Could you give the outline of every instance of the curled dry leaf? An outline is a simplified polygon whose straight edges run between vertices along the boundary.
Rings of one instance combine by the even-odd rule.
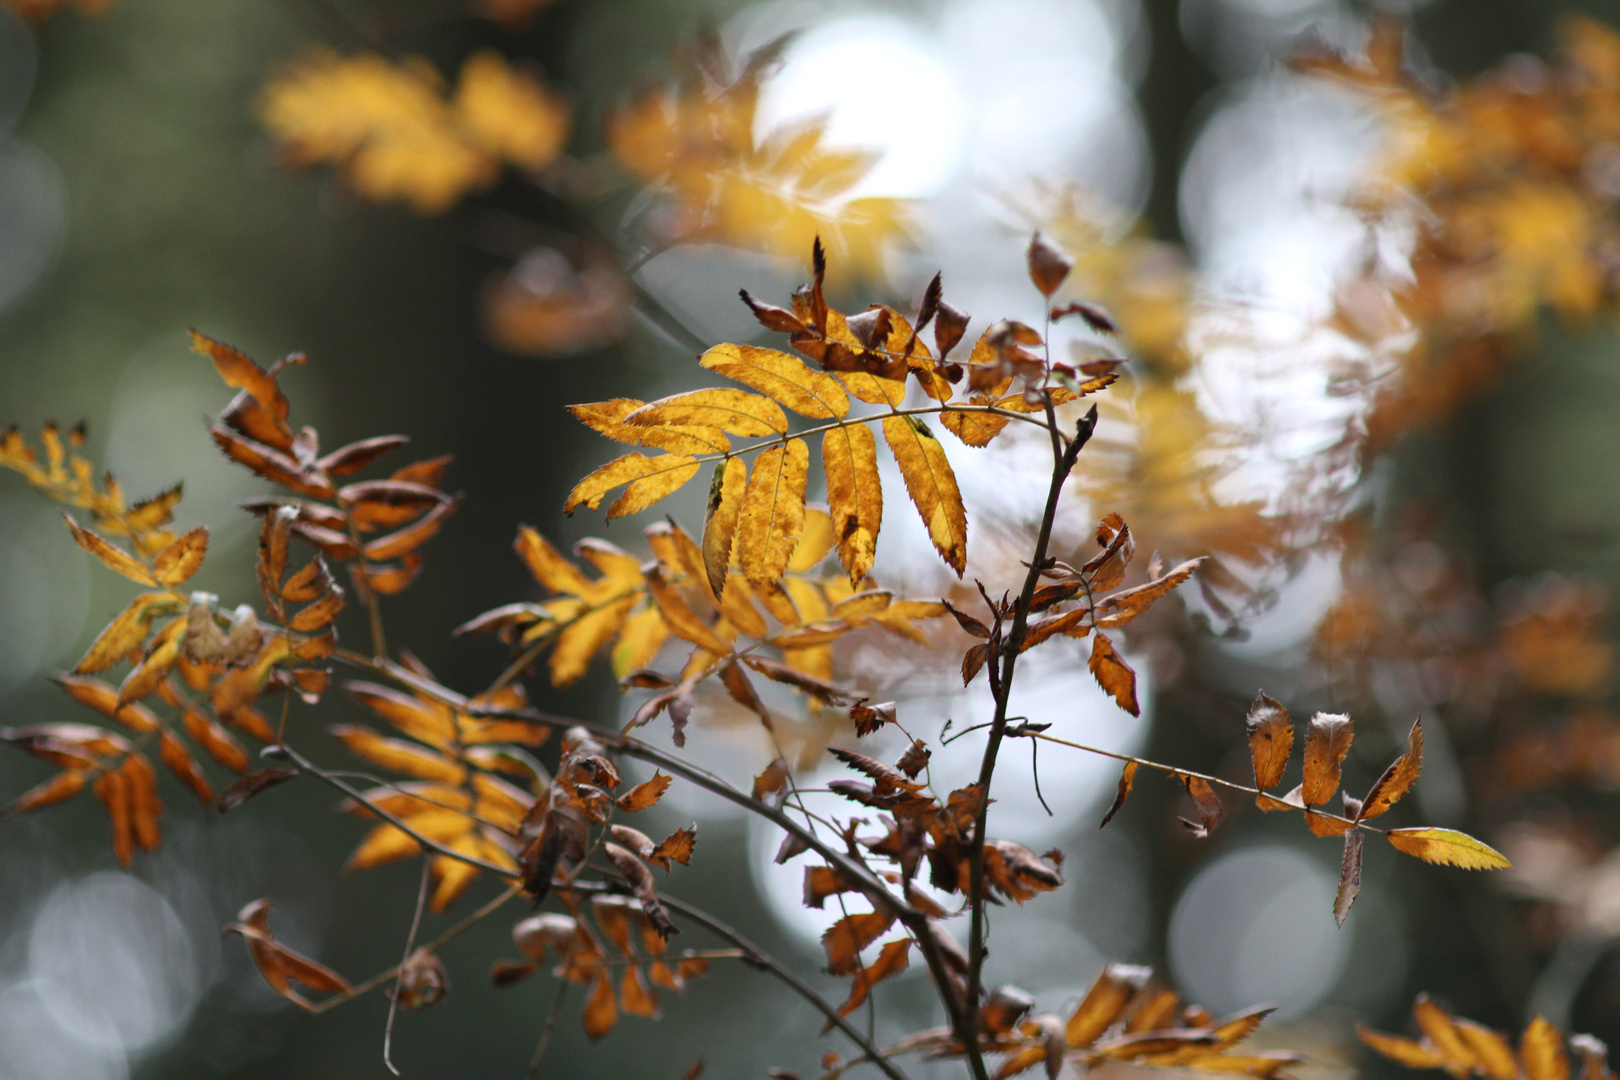
[[[1100,823],[1099,828],[1105,827],[1115,816],[1124,805],[1134,787],[1134,781],[1138,768],[1138,762],[1133,759],[1127,761],[1123,767],[1119,778],[1115,797],[1109,809]]]
[[[347,994],[350,989],[349,984],[334,971],[290,949],[276,941],[269,927],[270,900],[260,899],[251,902],[240,911],[236,921],[227,925],[224,930],[241,934],[246,939],[249,953],[258,971],[272,990],[306,1011],[312,1009],[313,1004],[293,987],[294,982],[316,992],[331,994]]]
[[[1120,707],[1134,716],[1140,715],[1136,694],[1136,684],[1135,673],[1114,648],[1111,639],[1099,632],[1094,635],[1093,646],[1088,666],[1099,685],[1112,696]]]

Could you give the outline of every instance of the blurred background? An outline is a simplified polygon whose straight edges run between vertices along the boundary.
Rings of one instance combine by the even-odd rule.
[[[1041,754],[1048,816],[1012,759],[992,819],[1000,835],[1067,852],[1063,889],[995,916],[991,972],[1058,1010],[1113,960],[1151,964],[1217,1015],[1266,1000],[1283,1006],[1262,1041],[1310,1055],[1304,1075],[1390,1070],[1358,1050],[1352,1022],[1398,1031],[1418,990],[1499,1029],[1543,1013],[1562,1027],[1620,1040],[1620,750],[1611,613],[1620,574],[1620,36],[1620,3],[1531,0],[916,0],[883,4],[674,0],[13,0],[0,7],[0,423],[89,422],[89,451],[137,495],[186,481],[179,522],[215,530],[202,588],[250,600],[255,521],[235,505],[266,486],[217,456],[200,421],[228,400],[210,365],[187,350],[192,326],[265,360],[300,350],[311,360],[283,377],[295,414],[332,445],[397,430],[421,457],[456,454],[444,485],[467,496],[413,589],[388,601],[389,627],[451,687],[483,686],[507,660],[497,643],[448,630],[497,604],[541,597],[509,547],[520,522],[562,543],[597,534],[640,552],[640,523],[558,513],[571,483],[614,452],[561,406],[700,386],[692,355],[714,341],[766,341],[735,290],[778,304],[807,276],[810,238],[827,240],[835,303],[913,309],[933,272],[975,323],[1042,316],[1022,262],[1038,227],[1078,263],[1061,298],[1094,300],[1118,321],[1131,375],[1102,396],[1103,428],[1082,461],[1058,543],[1078,552],[1101,513],[1122,512],[1145,552],[1212,561],[1125,638],[1145,691],[1138,721],[1096,690],[1073,641],[1032,656],[1015,708],[1063,737],[1248,780],[1242,716],[1260,687],[1294,712],[1350,711],[1358,727],[1346,785],[1369,786],[1423,715],[1426,769],[1401,822],[1464,827],[1514,858],[1514,871],[1475,876],[1370,849],[1361,898],[1343,931],[1331,916],[1340,845],[1236,804],[1212,839],[1194,842],[1177,823],[1178,788],[1150,777],[1106,832],[1096,827],[1118,774],[1104,759]],[[121,870],[90,798],[0,824],[0,1078],[384,1076],[380,994],[310,1019],[271,994],[221,927],[249,899],[273,896],[280,937],[356,979],[396,963],[416,894],[414,864],[341,875],[363,824],[335,816],[325,790],[295,782],[221,817],[167,786],[164,845]],[[129,593],[67,542],[56,510],[9,474],[0,478],[0,723],[84,718],[44,678],[72,664]],[[650,1023],[630,1018],[593,1046],[566,1009],[546,1066],[559,1074],[679,1077],[701,1054],[712,1077],[816,1070],[819,1018],[756,973],[720,964]],[[407,1076],[520,1076],[552,1000],[549,978],[495,991],[488,964],[514,952],[504,914],[446,949],[453,990],[446,1004],[400,1019],[393,1054]],[[670,891],[715,910],[821,984],[820,915],[799,907],[800,869],[771,864],[779,837],[676,785],[657,812],[666,826],[699,822],[698,857]],[[1012,436],[980,451],[948,443],[969,508],[971,578],[1012,582],[1044,490],[1040,446]],[[839,662],[923,734],[986,716],[989,694],[952,684],[955,632],[938,629],[939,654],[857,639]],[[886,585],[929,598],[957,586],[905,505],[892,500],[875,575]],[[769,756],[718,703],[700,712],[690,749],[743,783]],[[605,669],[561,692],[528,680],[541,708],[615,724],[625,708]],[[881,1040],[939,1021],[920,965],[885,989]],[[345,758],[323,727],[367,716],[335,694],[294,717],[295,742],[333,768]],[[48,774],[37,761],[0,754],[5,799]],[[979,748],[970,737],[936,754],[934,768],[969,776]],[[695,484],[668,511],[696,530],[703,510]]]

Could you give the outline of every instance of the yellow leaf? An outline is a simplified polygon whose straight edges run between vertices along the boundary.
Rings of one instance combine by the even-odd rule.
[[[432,780],[451,785],[459,785],[466,777],[465,767],[419,745],[383,736],[369,728],[349,725],[334,725],[330,731],[354,753],[379,766],[425,780]]]
[[[985,411],[948,408],[941,413],[941,424],[969,446],[979,448],[985,446],[1006,427],[1010,418]]]
[[[726,655],[731,651],[729,645],[689,607],[676,589],[667,582],[660,571],[655,568],[646,576],[649,590],[669,629],[681,637],[718,656]]]
[[[96,533],[82,527],[69,515],[64,512],[63,517],[78,545],[97,557],[104,565],[131,580],[143,585],[153,586],[158,584],[146,566]]]
[[[519,534],[514,546],[537,582],[552,592],[582,597],[589,596],[593,590],[577,566],[555,549],[537,530],[525,525],[520,527]]]
[[[631,486],[608,510],[608,520],[642,510],[676,490],[698,472],[698,462],[690,456],[669,454],[653,458],[633,453],[616,459],[597,469],[573,488],[564,505],[564,514],[570,514],[582,503],[595,510],[607,492],[626,484]]]
[[[681,425],[642,426],[625,423],[625,418],[643,407],[644,403],[636,399],[617,398],[610,401],[569,406],[568,411],[587,426],[601,434],[624,444],[652,446],[677,454],[724,453],[730,450],[730,441],[719,428]]]
[[[622,421],[629,426],[693,426],[718,428],[733,435],[759,437],[787,433],[787,420],[780,406],[769,398],[729,388],[712,388],[671,396],[648,403],[627,414]]]
[[[625,620],[612,653],[612,666],[615,677],[621,679],[631,672],[649,666],[668,636],[668,628],[658,608],[654,606],[643,609]]]
[[[166,592],[150,592],[141,594],[103,630],[73,671],[78,674],[89,674],[102,671],[121,660],[138,653],[146,638],[153,618],[160,615],[175,614],[184,608],[181,601]]]
[[[808,470],[808,447],[803,439],[793,438],[783,445],[769,447],[759,454],[745,492],[739,523],[737,545],[738,558],[749,580],[760,585],[770,585],[781,578],[802,532],[805,513],[804,497]]]
[[[885,438],[899,466],[912,502],[917,508],[935,546],[945,561],[960,577],[965,569],[967,520],[957,482],[941,445],[924,423],[915,417],[889,416],[882,421]]]
[[[553,687],[567,687],[584,675],[592,657],[618,633],[628,613],[639,598],[631,595],[579,618],[559,633],[549,661]]]
[[[499,164],[486,150],[474,144],[443,96],[442,81],[426,60],[411,57],[397,63],[376,55],[343,56],[322,49],[290,65],[264,89],[260,109],[262,122],[280,142],[287,158],[300,166],[322,162],[340,165],[353,189],[369,199],[407,201],[420,213],[436,213],[448,208],[470,190],[494,181]]]
[[[570,110],[566,101],[546,91],[532,75],[513,70],[497,51],[483,50],[470,56],[463,65],[455,103],[458,120],[471,139],[488,152],[529,170],[541,170],[557,158],[567,143]]]
[[[1420,827],[1391,830],[1387,837],[1390,843],[1400,851],[1432,863],[1437,863],[1475,870],[1508,868],[1512,865],[1507,858],[1486,844],[1466,834],[1451,829]]]
[[[815,503],[806,506],[805,520],[802,533],[787,566],[788,570],[800,573],[809,571],[821,561],[831,549],[835,540],[831,517],[827,507]]]
[[[812,369],[793,356],[773,349],[726,343],[711,348],[700,360],[702,366],[764,393],[799,414],[816,419],[838,419],[847,414],[849,407],[848,395],[838,381],[826,374]]]
[[[882,519],[882,492],[876,457],[875,436],[866,424],[840,426],[823,434],[822,452],[833,538],[837,545],[840,560],[853,583],[857,584],[870,572],[875,556],[875,545]]]
[[[747,468],[741,458],[728,458],[716,465],[707,506],[702,542],[702,552],[705,572],[712,593],[719,597],[723,592],[746,488]]]

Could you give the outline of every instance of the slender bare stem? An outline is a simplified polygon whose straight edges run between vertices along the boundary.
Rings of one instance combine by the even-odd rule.
[[[556,996],[546,1018],[539,1041],[526,1071],[526,1080],[535,1080],[539,1075],[539,1069],[548,1047],[570,984],[567,980],[560,980]]]
[[[412,954],[431,880],[431,864],[425,856],[423,860],[420,886],[412,921],[401,961],[395,970],[402,974],[405,966]],[[383,1050],[384,1065],[397,1077],[401,1071],[391,1062],[391,1044],[393,1028],[398,1009],[401,987],[396,977],[396,988],[391,996],[385,1027]]]
[[[985,958],[985,867],[984,850],[990,789],[1001,743],[1005,736],[1013,678],[1035,592],[1048,556],[1048,549],[1063,486],[1096,423],[1095,409],[1082,421],[1074,438],[1065,443],[1057,427],[1054,410],[1048,393],[1045,411],[1052,442],[1053,469],[1036,542],[1022,589],[1014,605],[1012,627],[1003,644],[1000,668],[992,685],[996,707],[978,777],[979,801],[969,855],[970,881],[970,914],[965,1030],[960,1033],[975,1080],[989,1080],[977,1035],[980,997],[983,988],[982,971]]]
[[[1261,789],[1224,779],[1216,776],[1099,748],[1075,742],[1041,732],[1029,731],[1028,737],[1125,762],[1134,762],[1139,766],[1173,775],[1201,779],[1213,785],[1255,796],[1265,794]],[[1283,806],[1370,832],[1384,834],[1385,830],[1345,816],[1317,809],[1290,804],[1275,796],[1270,796],[1279,804],[1279,808]]]

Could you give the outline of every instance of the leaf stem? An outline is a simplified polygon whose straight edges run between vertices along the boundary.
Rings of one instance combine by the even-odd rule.
[[[431,863],[424,855],[419,890],[412,921],[401,961],[394,970],[402,975],[404,967],[412,955],[431,881]],[[391,1060],[391,1043],[394,1024],[398,1010],[401,987],[396,977],[396,986],[390,1000],[385,1027],[383,1047],[383,1061],[388,1070],[397,1076],[401,1073]]]

